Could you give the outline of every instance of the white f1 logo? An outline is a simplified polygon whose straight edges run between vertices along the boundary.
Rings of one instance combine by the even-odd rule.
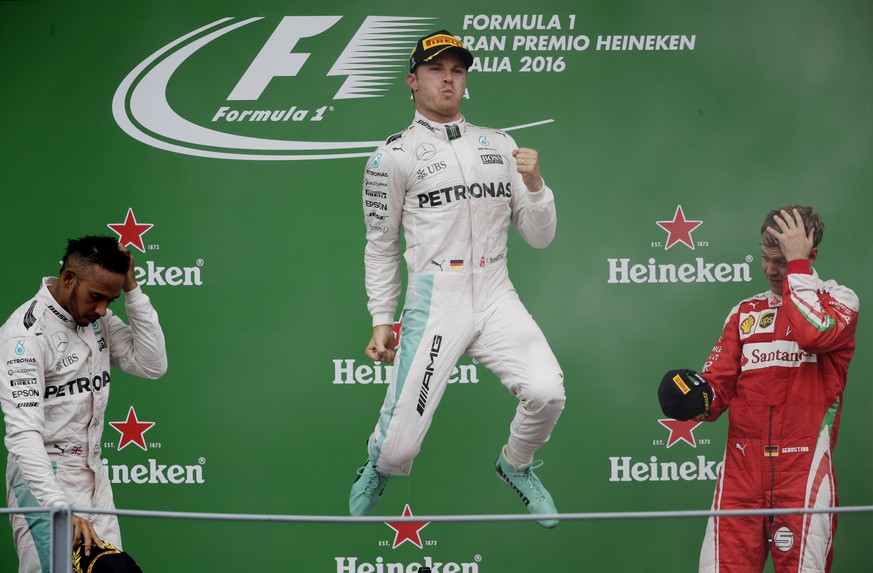
[[[340,20],[341,16],[329,16],[293,17],[289,16],[284,18],[263,47],[228,97],[227,100],[257,100],[274,77],[283,77],[296,76],[311,54],[298,54],[290,53],[300,39],[319,35]]]

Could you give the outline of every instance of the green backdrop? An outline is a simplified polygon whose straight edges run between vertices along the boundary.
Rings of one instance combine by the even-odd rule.
[[[543,477],[564,513],[708,509],[727,422],[670,428],[663,424],[654,389],[665,369],[702,366],[729,310],[739,299],[767,288],[759,267],[758,229],[766,211],[789,201],[814,204],[828,225],[816,270],[855,289],[865,306],[873,299],[873,196],[871,192],[871,4],[863,1],[640,1],[446,2],[431,7],[404,2],[154,1],[110,2],[0,1],[0,187],[3,199],[1,312],[5,316],[35,292],[40,276],[55,274],[66,238],[124,227],[147,291],[158,310],[167,336],[170,370],[161,381],[146,381],[115,372],[108,421],[154,422],[140,437],[106,426],[103,448],[120,508],[205,512],[344,515],[350,486],[384,395],[384,370],[362,356],[371,331],[363,284],[364,224],[359,201],[365,154],[410,121],[413,106],[402,80],[411,37],[445,27],[469,44],[476,57],[463,112],[474,123],[512,130],[518,144],[539,150],[545,178],[556,194],[560,229],[550,249],[535,252],[513,235],[510,262],[515,286],[549,338],[566,374],[567,406],[550,443],[541,449]],[[549,532],[530,522],[455,524],[435,522],[405,537],[386,524],[251,524],[122,518],[125,546],[147,571],[388,571],[388,564],[443,563],[441,571],[694,571],[706,520],[568,521]],[[414,515],[520,513],[522,505],[493,474],[493,461],[506,436],[515,401],[488,371],[466,359],[444,399],[411,477],[392,481],[377,510],[388,522],[408,505]],[[870,318],[863,307],[835,457],[842,505],[873,503]],[[836,540],[835,571],[873,570],[873,515],[843,515]],[[15,558],[7,521],[0,522],[0,570],[14,570]]]

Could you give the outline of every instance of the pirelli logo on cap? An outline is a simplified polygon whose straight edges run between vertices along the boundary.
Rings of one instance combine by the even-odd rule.
[[[676,385],[684,395],[689,393],[690,389],[681,377],[681,376],[677,374],[672,379]]]
[[[447,45],[464,48],[463,43],[458,40],[453,36],[442,34],[434,36],[423,41],[422,48],[426,50],[443,45]]]

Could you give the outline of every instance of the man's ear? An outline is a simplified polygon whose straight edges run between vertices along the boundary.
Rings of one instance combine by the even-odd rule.
[[[72,285],[73,281],[77,278],[77,274],[75,270],[71,267],[67,267],[62,270],[61,275],[59,279],[63,286],[68,287]]]

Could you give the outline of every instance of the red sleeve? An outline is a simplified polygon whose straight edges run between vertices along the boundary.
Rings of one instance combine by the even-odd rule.
[[[736,386],[740,371],[741,344],[739,338],[739,304],[731,310],[726,320],[721,336],[713,347],[701,373],[710,384],[715,394],[709,417],[704,421],[714,421],[727,409],[736,391]]]
[[[783,311],[788,318],[793,335],[799,346],[805,351],[817,354],[831,353],[853,344],[859,308],[859,299],[853,291],[832,281],[821,281],[811,268],[808,259],[789,260],[783,294]]]

